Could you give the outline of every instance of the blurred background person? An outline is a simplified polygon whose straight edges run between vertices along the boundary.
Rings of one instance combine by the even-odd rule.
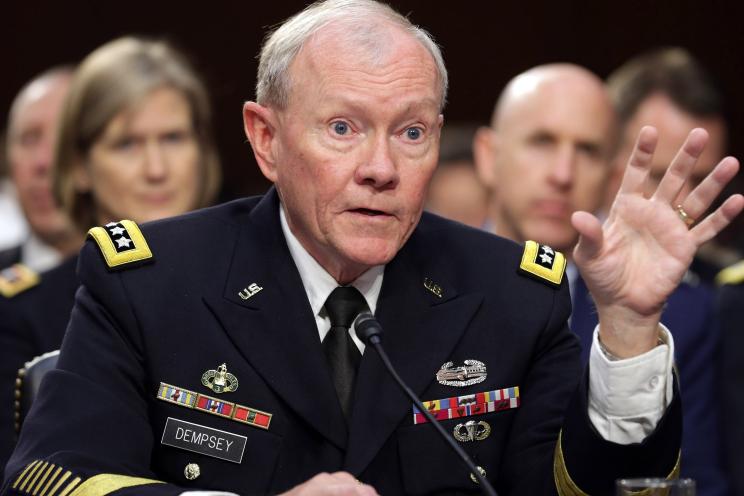
[[[721,351],[720,364],[722,392],[722,431],[726,433],[723,439],[726,466],[731,484],[731,496],[744,496],[744,452],[741,448],[744,444],[744,393],[744,371],[741,366],[744,361],[744,260],[722,270],[718,277],[718,281],[721,285],[718,295],[717,307],[721,328]]]
[[[621,143],[607,198],[613,198],[619,187],[623,171],[639,130],[645,125],[652,125],[658,129],[660,136],[647,186],[649,191],[654,191],[679,147],[683,142],[690,130],[700,126],[709,132],[709,141],[686,186],[679,194],[679,198],[684,198],[714,167],[724,157],[727,148],[728,128],[725,116],[724,99],[713,78],[691,54],[682,48],[672,47],[654,50],[640,55],[630,60],[614,71],[607,79],[608,88],[619,118],[621,127]],[[737,261],[740,255],[713,242],[709,242],[701,247],[691,267],[689,277],[700,278],[710,283],[721,269]],[[610,205],[604,205],[606,212]]]
[[[135,38],[122,38],[103,45],[86,58],[74,75],[61,117],[58,142],[54,159],[54,194],[79,231],[125,219],[141,223],[176,215],[212,204],[220,183],[220,167],[212,136],[209,98],[202,82],[184,58],[166,43]],[[12,404],[13,386],[18,368],[33,357],[59,347],[67,324],[78,282],[75,274],[76,256],[41,276],[41,283],[10,299],[0,300],[0,314],[7,317],[0,322],[0,404]],[[0,409],[0,465],[4,465],[12,449],[14,424],[11,409]]]
[[[68,91],[72,69],[65,67],[50,69],[36,77],[21,89],[11,105],[8,120],[6,142],[8,171],[12,186],[5,185],[6,202],[15,195],[28,225],[25,238],[21,243],[0,252],[0,269],[20,262],[35,272],[47,270],[59,264],[64,258],[77,252],[83,240],[83,234],[78,231],[57,205],[52,195],[52,161],[57,133],[57,123],[64,99]],[[19,226],[16,221],[9,229],[24,229],[23,224]]]
[[[7,157],[5,128],[0,131],[0,227],[0,253],[8,249],[19,245],[26,237],[28,233],[28,227],[22,212],[18,203],[16,192],[12,182],[8,176]]]
[[[440,149],[438,165],[430,184],[425,207],[429,211],[473,227],[482,228],[487,218],[488,198],[488,190],[479,180],[476,173],[472,149],[473,138],[477,129],[477,124],[446,124],[441,133]]]
[[[494,191],[490,210],[492,231],[519,242],[534,240],[562,251],[570,260],[578,235],[570,221],[574,211],[598,212],[602,206],[612,176],[619,135],[615,110],[604,83],[595,75],[584,68],[567,64],[552,64],[531,69],[511,80],[499,98],[493,115],[491,127],[479,130],[475,143],[475,157],[480,176]],[[710,322],[713,315],[712,292],[706,287],[682,284],[669,299],[661,321],[674,331],[675,353],[680,373],[684,428],[681,467],[683,476],[697,479],[700,495],[726,494],[725,477],[720,465],[717,411],[720,405],[714,392],[715,382],[712,365],[716,330]],[[598,318],[586,287],[574,265],[570,263],[567,271],[571,287],[573,309],[570,324],[582,343],[582,359],[586,364]]]

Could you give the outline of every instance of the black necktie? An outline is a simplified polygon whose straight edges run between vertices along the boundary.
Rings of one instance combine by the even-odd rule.
[[[332,376],[342,409],[348,419],[350,415],[352,396],[356,373],[360,359],[360,353],[349,333],[349,329],[357,315],[368,308],[363,296],[357,289],[351,286],[337,287],[329,296],[325,303],[325,308],[331,322],[331,328],[323,342],[323,348],[331,370]]]

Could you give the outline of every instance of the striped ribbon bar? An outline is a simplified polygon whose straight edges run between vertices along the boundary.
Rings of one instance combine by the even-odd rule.
[[[434,417],[437,421],[473,416],[510,409],[518,408],[520,404],[519,387],[512,387],[503,389],[448,398],[426,401],[422,403]],[[413,410],[413,423],[418,424],[428,422],[423,413],[414,405]]]

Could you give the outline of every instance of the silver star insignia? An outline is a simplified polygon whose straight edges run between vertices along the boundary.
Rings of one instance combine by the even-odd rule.
[[[115,240],[117,243],[119,248],[126,247],[128,248],[131,242],[131,240],[125,237],[123,237]]]
[[[106,223],[106,227],[115,227],[117,224],[117,222],[111,222],[107,224]]]
[[[544,245],[541,247],[544,252],[544,253],[549,254],[554,254],[554,251],[548,246]]]
[[[552,263],[552,257],[549,255],[545,254],[541,254],[540,257],[542,262],[545,263]]]
[[[112,229],[110,231],[112,235],[120,235],[124,233],[125,231],[125,229],[121,227],[116,227]]]

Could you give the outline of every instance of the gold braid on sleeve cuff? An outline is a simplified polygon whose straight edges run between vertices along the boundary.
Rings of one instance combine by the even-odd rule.
[[[72,472],[47,461],[35,460],[27,465],[15,481],[12,487],[19,494],[34,496],[104,496],[123,488],[148,484],[163,483],[160,481],[116,474],[99,474],[88,479],[83,482],[81,477],[72,477]]]
[[[589,496],[589,494],[580,489],[572,479],[567,469],[564,458],[562,448],[562,430],[555,448],[554,463],[554,479],[559,496]],[[680,469],[680,463],[681,453],[680,453],[673,469],[666,478],[669,479],[674,479],[679,477]],[[639,496],[643,496],[651,493],[645,490],[635,493]]]

